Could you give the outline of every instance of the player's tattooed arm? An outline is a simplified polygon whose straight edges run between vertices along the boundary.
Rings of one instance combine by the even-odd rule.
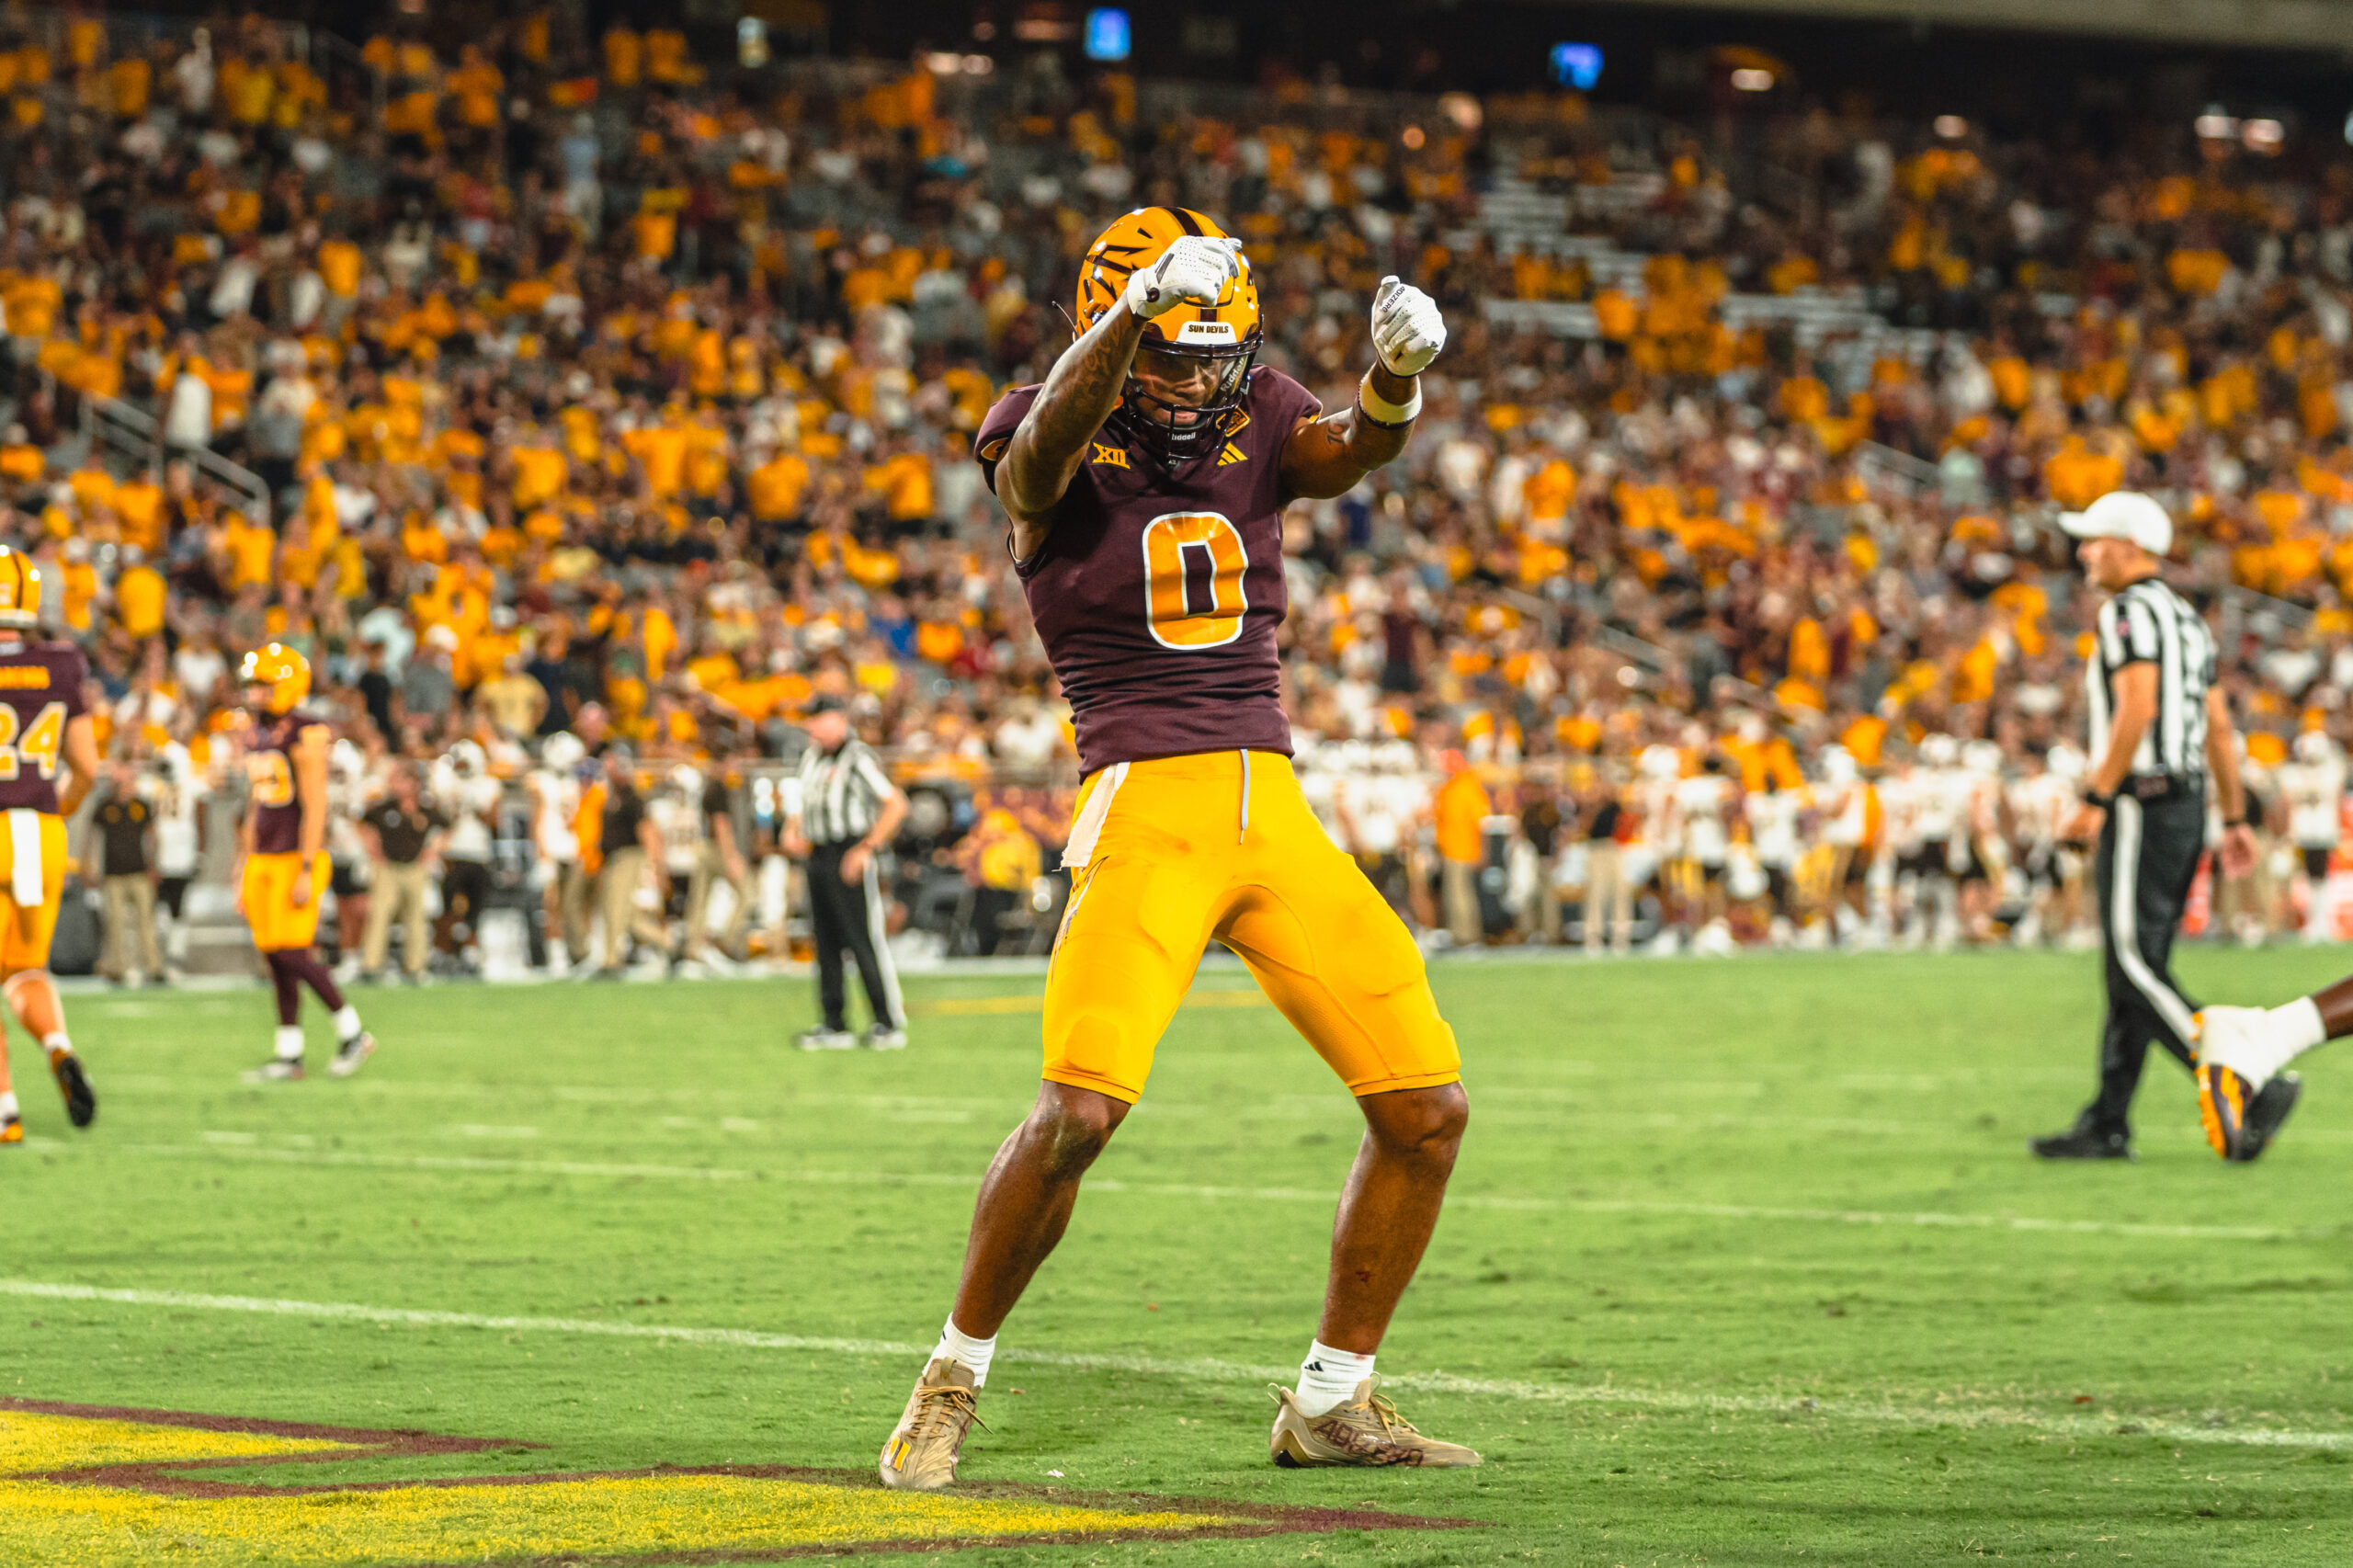
[[[1280,494],[1284,500],[1329,498],[1347,494],[1368,473],[1394,460],[1404,450],[1411,434],[1411,420],[1392,425],[1377,423],[1354,403],[1345,411],[1300,423],[1285,443],[1280,459]],[[1416,403],[1416,377],[1396,375],[1378,363],[1370,370],[1367,383],[1374,395],[1392,406]]]
[[[1013,523],[1013,551],[1025,562],[1043,543],[1050,528],[1049,517],[1075,475],[1088,443],[1117,406],[1141,342],[1143,324],[1122,303],[1111,308],[1056,361],[1039,394],[1011,438],[996,471],[996,492]]]

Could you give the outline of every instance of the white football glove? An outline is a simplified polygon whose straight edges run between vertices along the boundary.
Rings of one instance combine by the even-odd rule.
[[[1148,321],[1180,304],[1213,305],[1227,281],[1240,275],[1242,241],[1232,238],[1212,238],[1187,235],[1175,240],[1155,263],[1131,275],[1123,298],[1131,315]]]
[[[1382,279],[1375,294],[1370,315],[1371,336],[1375,351],[1384,368],[1401,377],[1415,376],[1424,369],[1444,347],[1448,334],[1437,303],[1424,291],[1390,275]]]

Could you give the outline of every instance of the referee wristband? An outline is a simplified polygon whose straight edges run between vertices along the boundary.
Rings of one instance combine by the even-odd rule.
[[[2117,798],[2116,791],[2102,793],[2087,787],[2080,792],[2082,800],[2086,804],[2104,811],[2112,808]]]
[[[1373,388],[1370,369],[1359,383],[1358,408],[1371,423],[1388,428],[1401,427],[1416,420],[1422,405],[1422,395],[1416,380],[1411,399],[1404,404],[1394,403],[1381,397]]]

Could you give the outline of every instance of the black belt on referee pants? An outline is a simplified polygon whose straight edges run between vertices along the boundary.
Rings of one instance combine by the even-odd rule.
[[[812,933],[819,980],[819,998],[825,1028],[847,1031],[844,952],[856,961],[877,1028],[904,1028],[904,1014],[895,971],[888,950],[883,902],[872,856],[857,881],[844,882],[841,873],[843,858],[858,841],[850,839],[812,846],[806,874]]]
[[[2136,775],[2124,780],[2108,812],[2097,848],[2095,869],[2103,928],[2107,1006],[2101,1036],[2099,1091],[2089,1111],[2097,1131],[2129,1132],[2129,1110],[2153,1040],[2194,1071],[2193,1017],[2199,1005],[2175,982],[2169,955],[2206,843],[2206,794],[2203,778],[2171,775]]]

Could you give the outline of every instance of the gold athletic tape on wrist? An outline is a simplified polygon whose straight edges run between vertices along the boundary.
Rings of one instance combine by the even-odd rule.
[[[1373,388],[1370,369],[1358,385],[1358,409],[1371,423],[1387,427],[1399,427],[1411,423],[1417,418],[1422,403],[1422,397],[1416,378],[1412,397],[1404,404],[1394,403],[1381,397]]]

